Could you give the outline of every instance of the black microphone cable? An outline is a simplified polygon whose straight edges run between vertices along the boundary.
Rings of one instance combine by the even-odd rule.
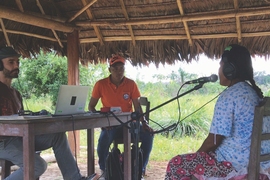
[[[208,104],[217,98],[221,93],[225,91],[228,87],[226,87],[226,88],[213,98],[204,104],[199,108],[182,119],[181,118],[181,108],[179,100],[179,98],[177,99],[177,103],[179,108],[178,109],[179,114],[177,122],[172,124],[173,125],[166,126],[168,127],[163,127],[159,124],[155,122],[155,123],[159,125],[162,129],[151,132],[149,133],[154,134],[156,134],[161,133],[166,131],[168,135],[169,130],[170,131],[176,130],[177,126],[183,121],[187,118],[194,114],[200,110]],[[182,84],[177,93],[177,97],[178,96],[180,91],[183,87],[185,84],[186,83]],[[152,120],[151,121],[152,123]]]
[[[219,95],[220,97],[220,94],[224,92],[228,87],[227,87],[219,93],[213,98],[209,100],[209,101],[204,104],[199,108],[185,117],[177,122],[177,125],[181,124],[179,123],[181,122],[188,118],[189,117],[197,112],[203,108],[218,97]],[[180,104],[179,105],[180,107]]]
[[[123,126],[129,129],[131,128],[127,125],[127,124],[133,121],[134,120],[130,120],[126,122],[122,122],[112,111],[109,111],[108,114],[111,114],[120,124],[120,126]]]
[[[74,115],[70,115],[70,117],[72,121],[72,132],[74,140],[74,148],[75,146],[74,154],[75,158],[74,158],[76,163],[76,167],[79,174],[80,174],[80,170],[78,166],[77,153],[77,147],[76,149],[77,145],[77,141],[75,131],[75,124],[74,120],[75,122]]]
[[[180,122],[181,113],[180,108],[179,98],[177,99],[179,115],[177,123],[173,123],[173,124],[166,127],[164,127],[159,124],[155,122],[156,124],[157,124],[162,128],[159,130],[157,130],[149,133],[153,134],[156,134],[161,133],[166,131],[168,133],[169,131],[173,131],[175,128],[176,130],[176,128]],[[178,96],[180,91],[184,85],[185,84],[182,84],[179,89],[177,93],[177,97]],[[151,120],[151,122],[154,122],[154,121]]]
[[[18,80],[18,83],[20,90],[23,94],[26,94],[23,89],[21,85],[19,78],[16,79]],[[26,106],[26,108],[29,110],[29,108],[26,100],[24,102]],[[26,98],[26,99],[28,99]],[[23,97],[23,96],[22,96]]]

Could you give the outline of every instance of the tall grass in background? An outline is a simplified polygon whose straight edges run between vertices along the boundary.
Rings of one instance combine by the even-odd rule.
[[[140,87],[142,96],[146,96],[151,103],[150,112],[150,120],[151,118],[150,124],[155,130],[159,130],[175,123],[178,123],[178,125],[174,131],[166,132],[168,136],[172,137],[195,136],[201,135],[204,137],[208,132],[213,114],[214,106],[216,101],[216,97],[225,89],[223,88],[215,88],[218,87],[216,84],[209,85],[205,85],[201,91],[193,91],[187,94],[184,94],[194,87],[196,85],[191,85],[183,88],[179,90],[180,84],[179,87],[175,87],[175,82],[166,86],[163,84],[155,84],[156,88],[151,88],[151,92],[148,88]],[[160,107],[163,103],[164,105]],[[162,127],[158,126],[161,125]]]
[[[204,96],[200,95],[194,95],[192,96],[183,97],[179,100],[179,104],[176,100],[150,113],[150,117],[152,121],[150,122],[151,126],[155,129],[160,129],[160,127],[154,123],[157,122],[163,126],[161,127],[166,127],[174,123],[179,123],[175,131],[168,133],[173,137],[181,137],[187,135],[196,135],[199,133],[203,133],[202,135],[208,131],[213,113],[214,103],[215,105],[215,100],[211,102],[204,107],[201,106],[206,103],[215,96],[213,95],[208,95]],[[163,102],[156,102],[155,98],[149,97],[152,106],[154,107]]]
[[[29,110],[35,112],[39,111],[43,109],[44,109],[52,113],[54,113],[55,108],[56,107],[52,106],[52,102],[50,98],[51,97],[46,96],[40,97],[38,98],[34,96],[33,95],[30,99],[26,99],[26,98],[23,99],[24,107],[25,110]]]

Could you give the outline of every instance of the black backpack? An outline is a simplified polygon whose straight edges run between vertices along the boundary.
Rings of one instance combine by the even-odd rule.
[[[105,169],[106,175],[106,180],[123,180],[124,168],[124,157],[122,152],[122,155],[119,149],[114,147],[110,153],[109,151],[109,153],[106,160],[106,171]],[[132,180],[134,180],[134,173],[135,173],[136,163],[136,156],[135,147],[136,146],[132,145],[131,154],[131,159],[132,167],[131,165],[132,175]],[[139,161],[138,172],[138,178],[136,179],[135,180],[140,180],[142,176],[142,166],[143,154],[141,149],[139,147],[138,152]]]
[[[106,180],[123,180],[123,169],[120,162],[121,157],[121,153],[119,149],[114,147],[111,152],[110,151],[106,159],[106,166],[105,170],[106,174]]]

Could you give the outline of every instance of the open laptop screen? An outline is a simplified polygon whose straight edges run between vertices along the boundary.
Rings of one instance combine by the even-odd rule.
[[[90,87],[89,86],[69,85],[61,85],[59,89],[59,90],[56,107],[54,115],[67,115],[83,113],[85,112],[85,107],[88,96],[89,89]]]

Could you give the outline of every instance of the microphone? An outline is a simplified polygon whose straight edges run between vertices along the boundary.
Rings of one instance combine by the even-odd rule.
[[[210,75],[212,76],[206,77],[202,77],[195,80],[193,80],[185,82],[185,84],[190,84],[201,83],[212,82],[216,82],[218,78],[219,77],[215,74]]]

